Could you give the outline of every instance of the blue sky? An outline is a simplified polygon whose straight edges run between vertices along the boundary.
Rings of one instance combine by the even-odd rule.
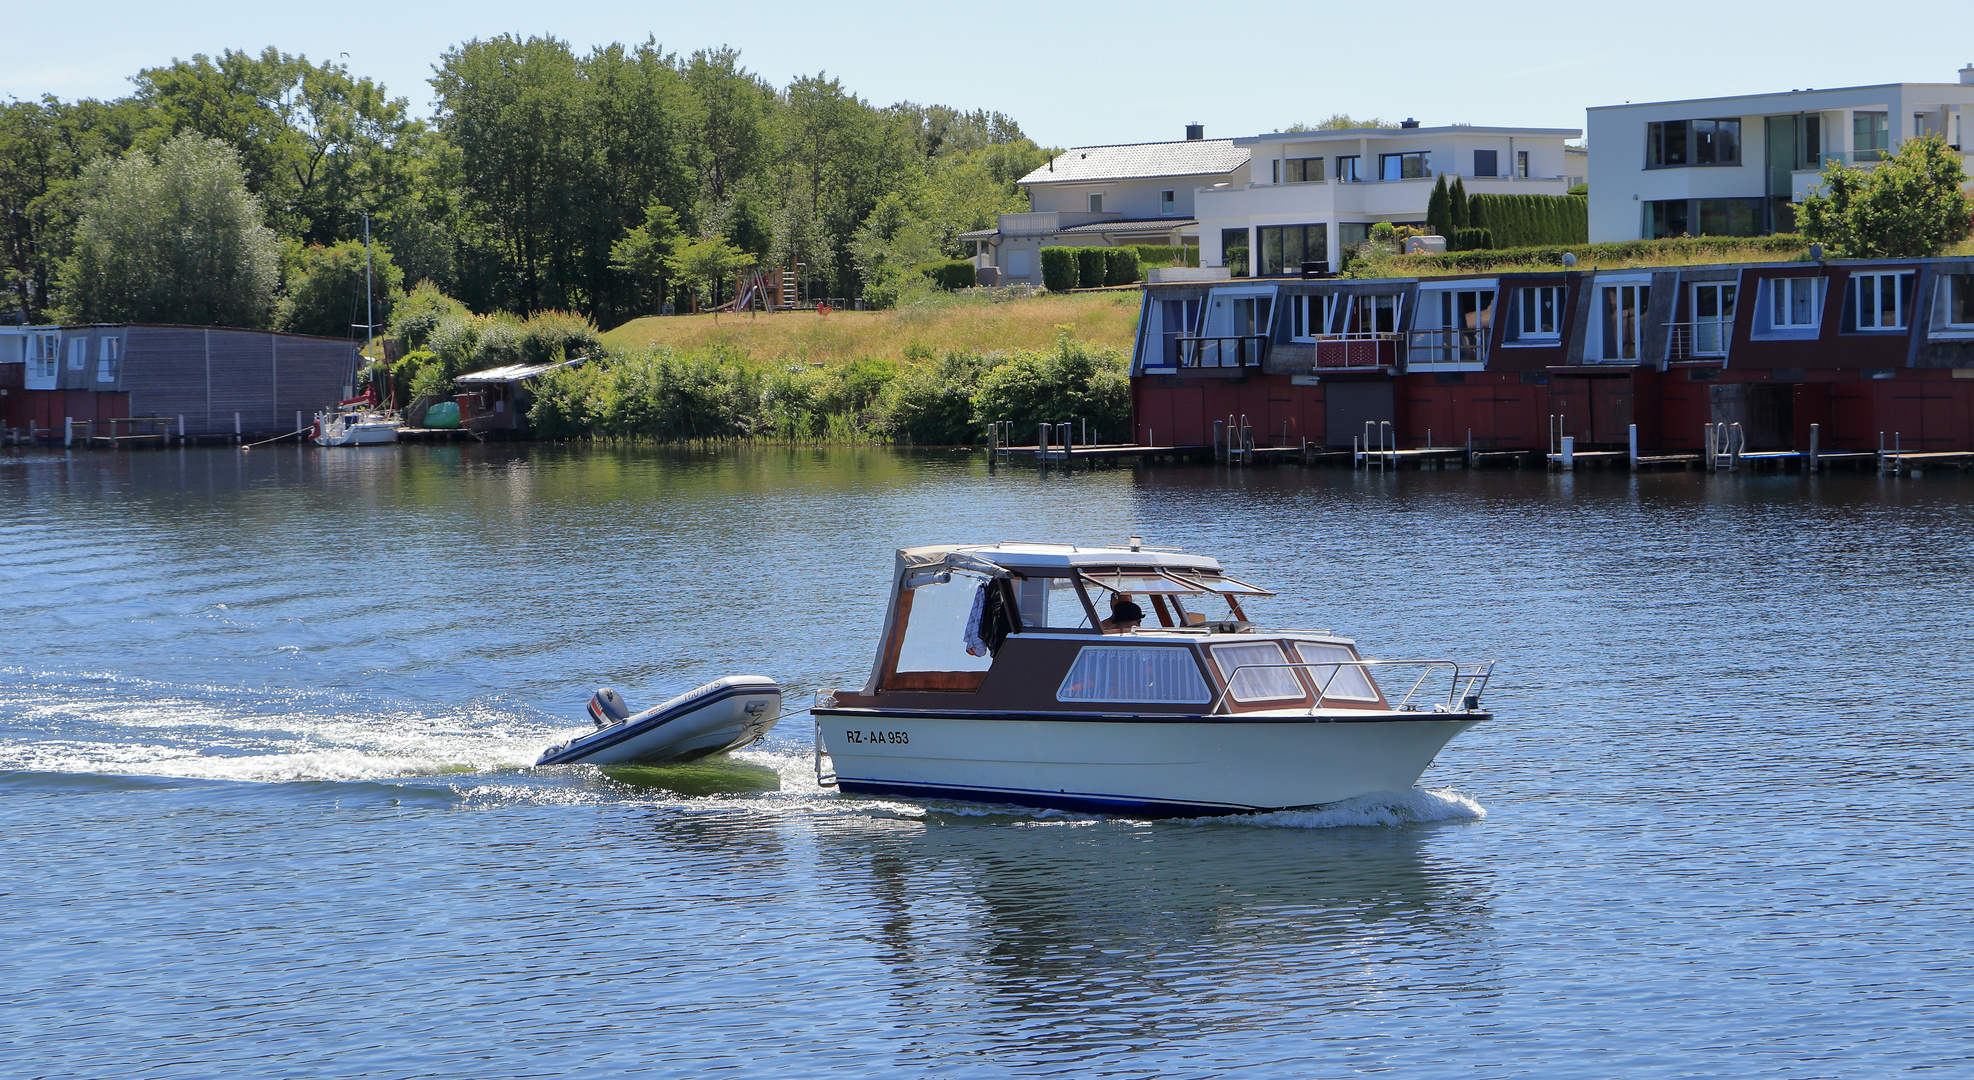
[[[826,71],[875,104],[906,100],[1005,111],[1045,146],[1182,138],[1184,123],[1199,120],[1213,137],[1256,133],[1341,113],[1425,122],[1581,127],[1586,105],[1901,81],[1951,82],[1974,57],[1974,24],[1963,2],[1833,3],[1810,0],[1764,4],[1656,0],[1652,4],[1210,2],[963,4],[883,2],[828,6],[752,0],[742,3],[529,2],[285,4],[268,0],[164,4],[121,0],[27,4],[8,19],[12,46],[0,64],[0,97],[110,97],[124,94],[135,71],[192,55],[272,46],[315,59],[340,58],[428,113],[430,70],[446,47],[502,33],[554,35],[582,50],[611,41],[640,42],[651,34],[672,51],[732,44],[749,68],[780,85],[796,74]]]

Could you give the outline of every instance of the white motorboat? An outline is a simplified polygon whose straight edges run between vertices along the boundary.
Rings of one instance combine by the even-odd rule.
[[[827,753],[839,789],[847,793],[949,798],[1164,816],[1249,812],[1315,806],[1382,791],[1407,791],[1453,736],[1491,717],[1479,707],[1492,664],[1365,660],[1352,640],[1325,630],[1264,630],[1249,623],[1242,602],[1274,594],[1224,574],[1216,559],[1144,549],[1135,541],[1128,549],[1042,544],[925,547],[898,551],[887,618],[871,674],[862,691],[828,693],[816,705],[818,778]],[[1138,600],[1150,600],[1157,626],[1136,625],[1146,618]],[[1098,604],[1111,603],[1114,618],[1100,619]]]
[[[742,675],[722,678],[634,715],[614,689],[599,689],[587,708],[597,730],[568,742],[549,747],[538,759],[537,765],[582,763],[604,765],[685,762],[750,745],[765,736],[779,718],[782,694],[774,680],[761,676]]]
[[[397,442],[400,420],[394,413],[368,409],[340,409],[326,410],[316,414],[312,437],[314,442],[323,446],[340,446],[392,444]]]

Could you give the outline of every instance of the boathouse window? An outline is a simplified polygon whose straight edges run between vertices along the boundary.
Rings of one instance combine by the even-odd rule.
[[[1208,704],[1213,698],[1190,648],[1167,646],[1122,646],[1104,645],[1082,647],[1055,695],[1061,702],[1097,702]]]
[[[1852,318],[1845,320],[1858,330],[1894,330],[1907,328],[1916,275],[1912,272],[1894,272],[1853,274],[1850,280],[1847,301]]]
[[[1695,283],[1693,287],[1693,316],[1688,354],[1698,357],[1725,355],[1731,338],[1737,286],[1730,283]]]
[[[1250,644],[1216,645],[1211,648],[1214,661],[1230,680],[1229,694],[1236,700],[1245,702],[1275,700],[1302,699],[1306,692],[1280,645],[1272,640]]]
[[[1379,696],[1368,675],[1366,669],[1354,663],[1357,659],[1347,647],[1330,643],[1297,642],[1295,646],[1301,662],[1326,665],[1304,669],[1325,699],[1377,701]]]
[[[1297,295],[1288,298],[1292,338],[1301,341],[1314,340],[1327,331],[1328,317],[1332,296]]]
[[[112,337],[104,337],[101,342],[99,353],[97,374],[96,378],[98,382],[116,382],[118,375],[118,368],[120,360],[120,339]]]
[[[88,342],[86,338],[73,339],[70,343],[68,368],[72,371],[81,371],[86,369],[88,348]]]
[[[33,335],[30,349],[34,377],[44,379],[53,378],[58,374],[59,361],[60,335],[51,333]]]
[[[983,577],[962,572],[954,572],[909,590],[910,603],[901,614],[905,621],[895,670],[899,672],[923,672],[986,671],[993,657],[972,655],[967,648],[968,623]]]
[[[1509,328],[1510,339],[1520,342],[1545,342],[1558,340],[1560,336],[1559,314],[1562,307],[1562,288],[1558,286],[1521,287],[1517,291],[1517,303],[1510,309],[1515,321]]]
[[[1361,333],[1396,334],[1402,298],[1395,294],[1362,296],[1358,298],[1358,314],[1356,330]]]
[[[1643,344],[1650,289],[1647,284],[1619,284],[1600,288],[1600,300],[1602,360],[1638,360],[1643,354]]]
[[[1959,330],[1974,330],[1974,273],[1941,275],[1939,293],[1943,311],[1935,322]]]
[[[1822,300],[1826,279],[1806,277],[1774,278],[1762,283],[1769,294],[1769,302],[1766,309],[1772,326],[1777,329],[1813,329],[1820,325]]]

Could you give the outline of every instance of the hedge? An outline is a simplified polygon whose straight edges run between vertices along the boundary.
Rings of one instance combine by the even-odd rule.
[[[1490,249],[1494,247],[1492,230],[1486,228],[1460,228],[1455,231],[1453,246],[1455,250],[1465,251]]]
[[[1451,272],[1479,273],[1500,270],[1551,270],[1563,268],[1562,255],[1574,254],[1583,269],[1598,263],[1623,263],[1628,261],[1683,256],[1698,261],[1701,257],[1733,252],[1740,258],[1750,251],[1773,256],[1777,262],[1807,257],[1808,243],[1801,236],[1777,233],[1771,236],[1746,238],[1681,238],[1574,245],[1541,246],[1409,255],[1396,265],[1432,267]]]
[[[1468,198],[1469,227],[1491,231],[1496,245],[1502,248],[1581,245],[1588,242],[1588,196],[1560,196],[1480,194]]]
[[[1105,248],[1097,247],[1081,247],[1072,249],[1076,254],[1078,276],[1077,287],[1088,288],[1098,287],[1104,284],[1107,278]]]
[[[1197,267],[1199,263],[1199,247],[1195,245],[1134,245],[1128,249],[1136,252],[1141,267],[1165,267],[1177,265]]]
[[[1077,287],[1079,278],[1078,259],[1073,248],[1053,247],[1040,249],[1044,288],[1054,292],[1065,292]]]
[[[967,260],[955,259],[921,264],[914,268],[943,289],[954,290],[973,287],[977,282],[977,273],[973,263]]]
[[[1141,278],[1138,255],[1134,248],[1104,248],[1105,270],[1104,284],[1111,286],[1136,284]]]

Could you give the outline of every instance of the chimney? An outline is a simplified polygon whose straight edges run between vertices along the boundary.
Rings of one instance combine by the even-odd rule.
[[[1409,117],[1402,121],[1400,125],[1401,129],[1415,129],[1420,127],[1420,122],[1415,119]]]
[[[1971,63],[1959,70],[1959,80],[1962,85],[1974,85],[1974,63]]]
[[[1202,141],[1204,137],[1204,128],[1202,123],[1188,123],[1185,129],[1187,141]],[[1963,81],[1970,81],[1968,72],[1963,72]],[[1974,67],[1969,69],[1974,72]]]

